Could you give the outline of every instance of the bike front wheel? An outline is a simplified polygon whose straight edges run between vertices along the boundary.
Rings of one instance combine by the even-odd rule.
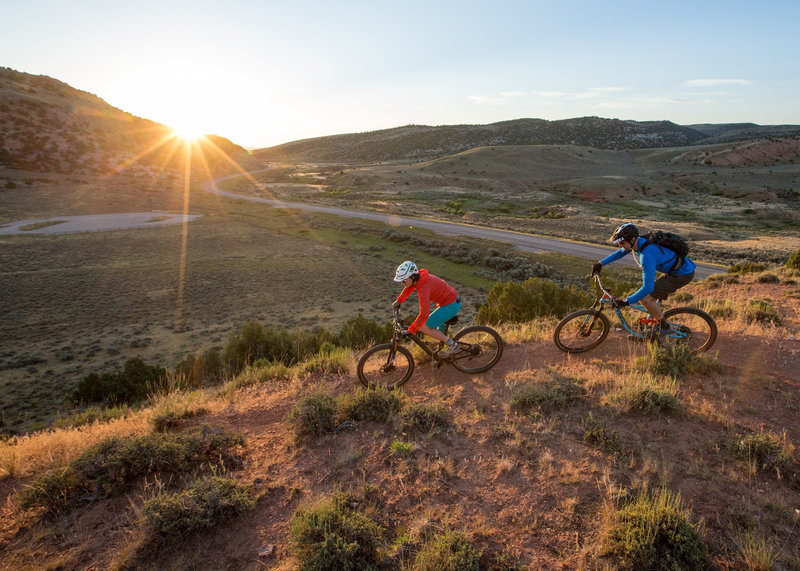
[[[454,354],[450,361],[455,368],[465,373],[477,373],[489,370],[499,361],[503,352],[503,341],[499,333],[488,327],[478,325],[464,328],[453,336],[453,340],[459,344],[461,350]]]
[[[587,351],[596,347],[607,337],[610,329],[610,322],[604,314],[594,309],[587,309],[571,313],[562,319],[555,328],[553,338],[556,345],[559,349],[568,353],[578,353]]]
[[[383,387],[389,389],[399,387],[409,380],[415,368],[415,362],[411,353],[407,348],[393,343],[387,343],[373,346],[362,356],[357,365],[357,375],[361,384],[369,388]]]
[[[664,344],[685,345],[694,353],[707,351],[715,342],[717,335],[717,325],[713,318],[707,313],[697,308],[689,307],[680,307],[668,310],[664,313],[664,317],[669,323],[674,332],[668,332],[660,338],[660,343]]]

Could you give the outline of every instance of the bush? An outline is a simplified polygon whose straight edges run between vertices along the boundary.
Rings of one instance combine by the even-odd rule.
[[[764,300],[752,299],[743,309],[742,317],[749,323],[757,322],[778,325],[782,322],[780,315],[775,307],[770,303]]]
[[[379,550],[383,528],[363,514],[357,511],[341,496],[335,496],[331,502],[309,509],[301,509],[296,512],[291,523],[290,536],[292,545],[302,570],[366,570],[377,569],[380,561]]]
[[[414,570],[419,571],[478,571],[481,553],[477,549],[463,533],[451,531],[437,537],[423,548],[417,555],[414,562]]]
[[[794,252],[787,261],[786,266],[787,269],[796,270],[800,270],[800,249],[799,251]]]
[[[125,362],[123,370],[117,373],[105,373],[101,375],[93,372],[82,379],[71,397],[74,402],[109,402],[113,404],[132,403],[138,402],[147,398],[149,392],[157,391],[165,382],[167,374],[166,369],[155,366],[148,366],[138,357]]]
[[[527,384],[517,388],[512,396],[510,405],[512,410],[525,413],[533,410],[558,408],[570,405],[587,392],[583,386],[571,380],[551,381],[534,384]]]
[[[647,414],[655,414],[667,416],[678,414],[682,408],[676,396],[669,393],[648,388],[641,390],[634,395],[631,400],[631,410],[635,410]]]
[[[402,428],[416,430],[423,433],[433,433],[449,429],[453,424],[452,413],[443,405],[432,405],[421,403],[413,403],[406,406],[402,411],[400,415]]]
[[[609,550],[618,557],[622,566],[629,569],[646,570],[706,569],[707,565],[707,549],[700,532],[689,520],[689,510],[684,507],[679,493],[675,494],[666,489],[655,492],[641,492],[631,501],[618,510],[615,515],[613,524],[606,537],[606,544]]]
[[[588,305],[592,300],[590,295],[572,286],[563,287],[555,282],[537,278],[531,278],[522,283],[504,282],[497,283],[488,295],[487,300],[479,309],[475,319],[478,324],[520,323],[530,321],[538,317],[553,316],[562,317],[572,310]]]
[[[325,342],[330,343],[334,341],[334,336],[322,328],[312,331],[299,330],[293,333],[286,330],[265,329],[259,322],[252,321],[245,324],[240,334],[232,334],[225,348],[223,360],[233,373],[238,373],[246,366],[251,364],[258,360],[263,359],[288,365],[293,365],[319,352]]]
[[[336,402],[330,395],[320,392],[315,392],[302,397],[289,412],[287,419],[298,442],[308,442],[333,431],[335,427],[336,415]]]
[[[743,262],[729,266],[728,273],[744,274],[751,273],[761,272],[767,269],[767,265],[763,263],[749,262]]]
[[[741,460],[755,462],[758,469],[765,471],[782,470],[791,466],[793,462],[792,455],[792,447],[784,442],[779,436],[766,432],[762,431],[741,436],[731,443],[730,447],[734,455]]]
[[[175,370],[176,374],[181,375],[186,379],[186,385],[192,387],[196,387],[209,382],[219,382],[225,374],[225,366],[218,350],[212,348],[207,350],[200,355],[191,354],[184,358],[178,365]]]
[[[348,347],[356,349],[366,348],[374,344],[386,342],[392,337],[393,331],[392,323],[387,323],[380,325],[373,321],[367,319],[359,314],[358,316],[350,319],[342,326],[337,336],[337,344],[343,347]]]
[[[215,476],[210,476],[195,481],[189,488],[178,493],[163,493],[145,502],[142,510],[145,530],[162,542],[173,544],[181,542],[187,535],[198,530],[211,528],[230,518],[253,508],[256,504],[250,496],[250,488],[232,479]]]
[[[338,400],[339,416],[343,419],[349,419],[357,421],[380,422],[385,422],[402,409],[405,399],[403,393],[396,391],[392,391],[383,387],[379,387],[372,389],[365,389],[359,386],[353,393],[341,395]]]
[[[771,273],[765,273],[760,275],[756,278],[756,282],[759,283],[773,284],[777,284],[781,281],[779,277]]]
[[[318,353],[305,360],[302,364],[302,370],[307,373],[316,372],[335,374],[347,373],[350,369],[351,353],[350,349],[336,347],[332,345],[327,344],[322,347]]]
[[[160,433],[129,438],[111,437],[88,449],[66,467],[54,471],[36,479],[18,494],[21,509],[31,509],[40,505],[50,512],[57,512],[85,501],[94,501],[120,493],[136,480],[146,475],[159,472],[177,473],[189,471],[204,462],[234,466],[238,465],[237,449],[245,444],[241,435],[208,426],[204,426],[192,431],[178,434]]]
[[[584,429],[583,440],[587,443],[598,447],[602,449],[615,454],[622,451],[618,431],[609,429],[606,425],[601,423],[594,419],[593,415],[590,413],[588,417],[582,420],[582,425]]]

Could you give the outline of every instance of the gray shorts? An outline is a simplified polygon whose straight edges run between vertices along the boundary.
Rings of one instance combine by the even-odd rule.
[[[661,301],[667,299],[668,295],[683,287],[692,281],[694,276],[694,271],[690,274],[683,275],[665,274],[658,278],[654,283],[654,289],[650,296],[656,300]]]

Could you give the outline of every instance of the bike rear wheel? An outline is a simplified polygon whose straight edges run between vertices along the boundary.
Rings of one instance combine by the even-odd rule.
[[[553,338],[556,345],[559,349],[568,353],[578,353],[587,351],[596,347],[607,337],[610,329],[610,322],[604,314],[594,309],[587,309],[574,312],[566,316],[555,328]]]
[[[715,321],[709,314],[697,308],[689,307],[680,307],[667,310],[664,314],[665,318],[677,333],[668,333],[660,338],[660,343],[664,344],[685,345],[694,353],[707,351],[714,343],[718,333]]]
[[[463,348],[452,356],[450,362],[458,370],[468,373],[477,373],[489,370],[499,361],[503,352],[503,341],[499,333],[488,327],[476,325],[464,328],[452,337]]]
[[[360,359],[357,366],[357,376],[361,384],[369,388],[383,387],[389,389],[399,387],[409,380],[415,368],[415,363],[411,353],[407,348],[393,343],[374,345]]]

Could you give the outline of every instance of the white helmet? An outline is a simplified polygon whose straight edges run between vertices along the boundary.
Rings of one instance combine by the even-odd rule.
[[[412,276],[414,274],[419,272],[415,263],[411,261],[406,261],[398,266],[394,279],[395,282],[401,282],[406,279]]]

